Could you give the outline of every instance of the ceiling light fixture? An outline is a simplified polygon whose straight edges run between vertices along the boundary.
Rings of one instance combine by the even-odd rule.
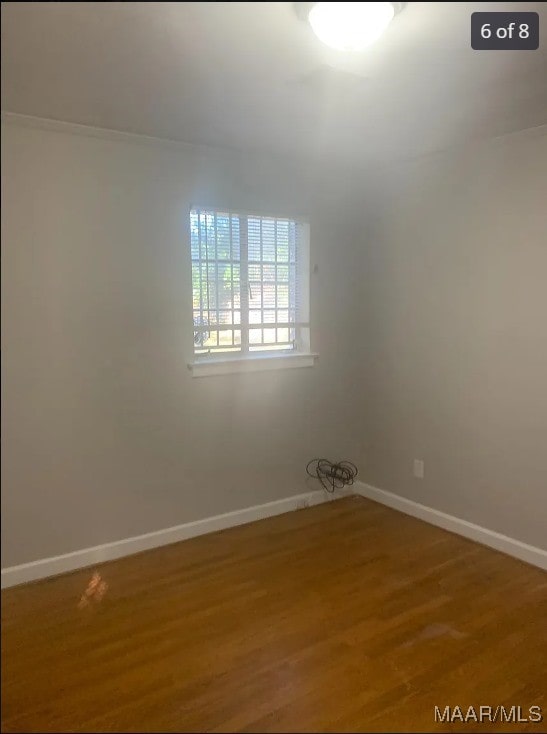
[[[314,3],[296,3],[298,15],[308,20],[314,32],[321,41],[332,48],[343,51],[360,51],[378,39],[386,29],[396,13],[402,9],[404,3],[382,2],[316,2]]]

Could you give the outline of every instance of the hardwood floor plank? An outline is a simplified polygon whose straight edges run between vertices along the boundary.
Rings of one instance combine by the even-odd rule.
[[[39,731],[215,731],[473,731],[477,724],[434,723],[434,706],[520,706],[524,713],[533,705],[545,707],[547,643],[547,574],[536,568],[365,499],[353,497],[175,544],[51,579],[5,590],[2,594],[2,730],[8,732]],[[516,723],[480,724],[485,731],[543,731],[546,724]]]

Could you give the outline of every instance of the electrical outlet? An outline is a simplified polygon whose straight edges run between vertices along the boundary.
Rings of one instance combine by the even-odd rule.
[[[419,479],[423,479],[425,474],[425,464],[423,460],[418,459],[414,459],[413,466],[413,473],[414,477]]]

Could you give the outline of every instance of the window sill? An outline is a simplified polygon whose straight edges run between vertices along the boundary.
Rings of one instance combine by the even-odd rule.
[[[318,355],[314,353],[298,353],[292,354],[257,355],[241,357],[205,358],[193,361],[187,365],[193,377],[202,377],[238,373],[258,372],[281,369],[313,367]]]

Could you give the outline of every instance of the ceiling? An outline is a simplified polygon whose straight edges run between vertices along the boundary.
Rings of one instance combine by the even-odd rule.
[[[306,22],[297,19],[292,3],[138,2],[2,2],[2,110],[182,141],[314,157],[326,156],[357,162],[414,155],[547,123],[547,3],[408,3],[376,45],[356,55],[331,51],[317,40]],[[540,49],[536,51],[473,51],[470,47],[470,16],[473,11],[536,10],[540,15]]]

